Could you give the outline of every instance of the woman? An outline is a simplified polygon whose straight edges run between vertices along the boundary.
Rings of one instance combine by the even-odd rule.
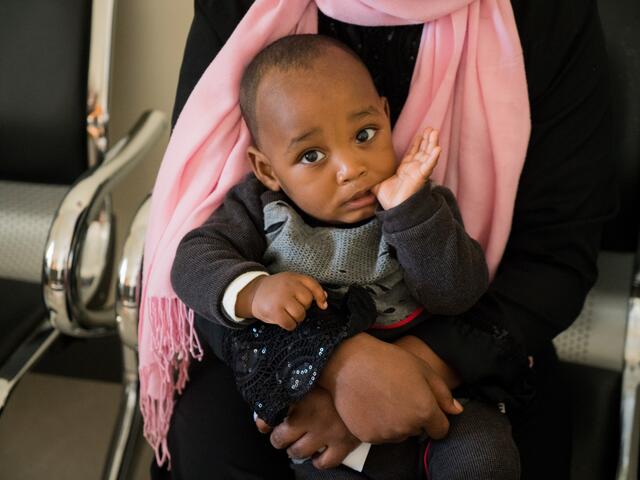
[[[523,347],[534,362],[536,396],[524,409],[509,411],[522,462],[523,478],[569,478],[570,430],[566,394],[556,378],[557,357],[550,340],[573,321],[596,277],[596,259],[603,223],[613,210],[613,195],[606,168],[610,134],[605,54],[595,0],[543,0],[536,2],[511,0],[524,53],[533,128],[517,195],[511,234],[499,268],[487,294],[467,313],[457,318],[437,318],[423,324],[409,341],[434,370],[428,375],[438,375],[454,388],[460,381],[479,392],[508,391],[517,406],[523,374],[501,359],[496,347],[500,339],[508,338],[511,344]],[[173,478],[291,478],[286,454],[271,447],[288,448],[292,456],[305,456],[324,444],[327,434],[344,440],[345,448],[320,457],[320,467],[337,465],[353,445],[353,440],[336,413],[330,397],[320,390],[299,403],[287,422],[276,428],[270,437],[259,434],[234,386],[231,372],[205,355],[204,363],[192,362],[188,387],[176,404],[169,435]],[[402,399],[418,396],[431,399],[428,432],[437,435],[445,433],[448,425],[427,379],[415,383],[416,372],[409,369],[393,370],[395,352],[363,334],[345,343],[334,355],[328,368],[342,379],[341,395],[359,394],[366,399],[368,390],[391,385],[398,401],[391,407],[395,424],[411,423],[416,415]],[[380,93],[388,98],[394,120],[406,98],[422,26],[362,27],[345,24],[319,15],[319,32],[336,37],[359,53],[371,71]],[[250,5],[251,1],[196,0],[194,17],[185,52],[174,112],[175,120],[195,83],[225,42]],[[394,440],[386,427],[363,414],[360,432],[379,442]],[[365,377],[353,364],[370,364],[374,373]],[[471,334],[460,338],[454,326],[464,324]],[[354,417],[368,409],[360,403]],[[162,478],[162,472],[154,467],[154,478]]]

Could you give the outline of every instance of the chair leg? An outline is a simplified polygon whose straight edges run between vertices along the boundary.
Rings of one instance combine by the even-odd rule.
[[[11,393],[22,377],[47,350],[60,334],[58,330],[53,327],[47,318],[41,324],[35,332],[30,335],[10,357],[6,363],[0,369],[0,413],[1,413]]]
[[[625,368],[623,373],[622,386],[621,427],[621,444],[617,480],[638,480],[638,459],[640,448],[640,405],[638,400],[640,385],[640,298],[635,294],[631,300],[627,328],[625,351]],[[637,288],[638,284],[633,286]]]
[[[134,349],[122,344],[124,372],[124,389],[120,409],[103,475],[103,480],[126,480],[132,461],[137,438],[141,428],[141,415],[138,406],[138,390],[139,386],[138,375],[138,364],[137,353]]]

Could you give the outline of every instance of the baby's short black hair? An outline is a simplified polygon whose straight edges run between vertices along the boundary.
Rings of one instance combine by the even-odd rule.
[[[339,41],[327,36],[316,34],[289,35],[272,43],[259,52],[247,66],[242,77],[240,87],[240,108],[254,141],[257,141],[257,126],[255,109],[257,92],[260,82],[267,73],[275,69],[284,72],[294,69],[310,69],[314,61],[323,55],[329,47],[336,47],[352,56],[358,63],[366,67],[360,57],[348,47]]]

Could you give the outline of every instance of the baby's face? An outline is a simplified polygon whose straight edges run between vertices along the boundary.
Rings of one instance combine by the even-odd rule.
[[[258,90],[256,106],[256,118],[258,129],[259,150],[270,167],[275,183],[266,185],[273,189],[281,188],[303,211],[317,219],[331,223],[354,223],[372,217],[378,204],[371,188],[395,173],[396,164],[386,100],[378,95],[365,69],[345,53],[336,49],[335,57],[318,59],[311,70],[296,69],[288,72],[270,72],[262,81]]]

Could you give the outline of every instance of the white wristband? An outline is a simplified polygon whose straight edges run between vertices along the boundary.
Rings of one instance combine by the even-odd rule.
[[[263,271],[250,271],[242,274],[235,278],[227,287],[223,295],[222,305],[224,312],[228,318],[236,322],[240,323],[246,320],[235,315],[235,309],[238,295],[240,291],[256,278],[264,275],[268,275],[268,273]]]

